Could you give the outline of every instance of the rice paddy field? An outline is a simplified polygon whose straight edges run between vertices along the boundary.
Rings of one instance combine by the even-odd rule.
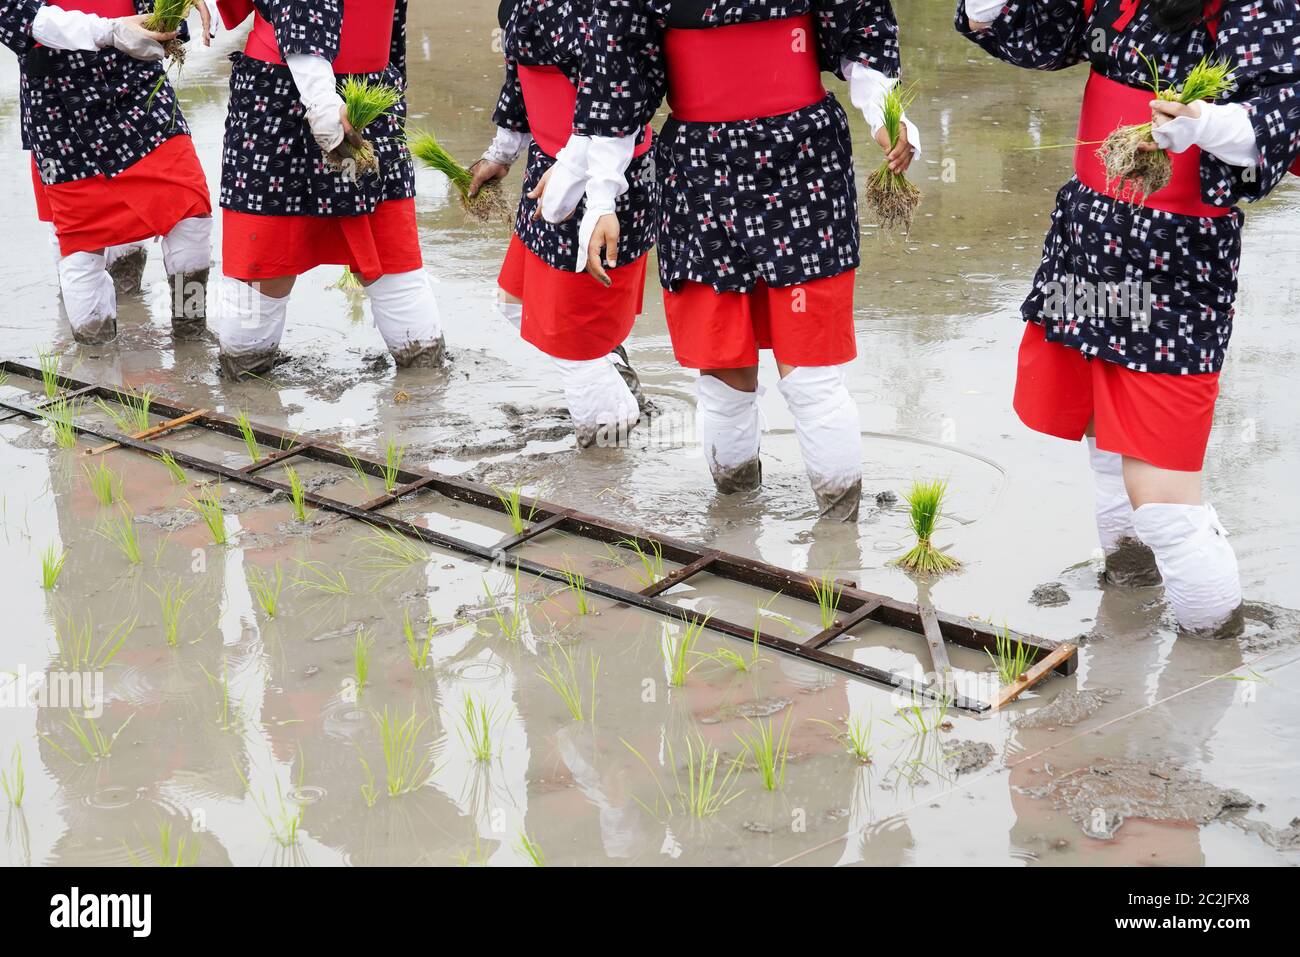
[[[925,194],[908,235],[881,234],[865,211],[856,311],[860,355],[848,375],[864,424],[866,499],[859,527],[818,524],[789,418],[765,366],[764,490],[752,499],[717,498],[693,435],[693,377],[675,365],[654,280],[627,349],[660,413],[626,448],[579,451],[549,368],[492,310],[495,278],[510,227],[468,216],[444,175],[421,170],[418,204],[427,269],[434,279],[453,360],[445,371],[395,372],[360,295],[335,287],[337,269],[305,276],[292,297],[283,364],[271,381],[233,385],[218,380],[214,342],[172,342],[160,249],[152,248],[144,295],[122,298],[116,344],[89,348],[72,342],[19,140],[16,62],[0,57],[4,255],[0,355],[257,423],[485,483],[713,547],[1058,640],[1080,641],[1080,667],[986,717],[908,701],[882,687],[601,599],[582,586],[597,579],[636,589],[674,566],[552,532],[520,548],[521,555],[573,571],[571,583],[545,582],[392,536],[359,522],[123,449],[84,455],[99,443],[23,417],[0,420],[0,603],[8,620],[0,646],[0,862],[24,864],[550,865],[1289,864],[1300,862],[1300,614],[1300,504],[1291,493],[1300,464],[1300,421],[1291,384],[1300,373],[1296,324],[1299,180],[1249,212],[1237,325],[1207,469],[1208,492],[1238,549],[1248,604],[1245,636],[1221,643],[1178,638],[1159,591],[1101,588],[1086,451],[1027,432],[1009,408],[1022,297],[1037,262],[1055,194],[1068,175],[1069,151],[1030,148],[1072,140],[1083,74],[1022,74],[989,61],[951,30],[951,4],[926,0],[899,12],[925,155],[908,176]],[[487,146],[500,76],[494,5],[425,0],[411,8],[410,119],[467,166]],[[821,630],[819,606],[701,575],[667,593],[668,600],[793,638]],[[179,88],[211,185],[218,180],[228,61],[243,35],[221,34],[211,50],[190,49]],[[923,582],[892,564],[914,545],[905,498],[915,479],[948,482],[934,543],[962,562],[960,570]],[[487,546],[513,533],[509,515],[419,494],[391,507],[403,518]],[[929,668],[923,639],[873,624],[828,649],[846,658],[919,677]],[[97,708],[33,706],[13,693],[32,673],[82,670],[102,680]],[[293,480],[308,491],[359,504],[382,491],[382,478],[300,460]],[[198,429],[161,438],[164,447],[238,467],[276,450]],[[953,647],[953,668],[992,693],[1001,681],[989,656]],[[880,165],[876,145],[853,116],[860,185]],[[10,377],[0,398],[44,399],[42,382]],[[77,420],[114,429],[111,412],[87,403]],[[288,484],[285,466],[263,473]]]

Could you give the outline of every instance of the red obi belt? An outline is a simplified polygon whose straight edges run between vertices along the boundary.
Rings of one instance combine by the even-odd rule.
[[[781,115],[813,105],[827,96],[822,81],[812,14],[794,17],[700,29],[670,28],[664,31],[664,52],[668,75],[668,100],[673,116],[684,122],[733,122]]]
[[[339,75],[374,73],[385,70],[390,62],[396,0],[349,0],[344,6],[343,26],[338,55],[333,61],[334,72]],[[272,24],[256,12],[250,0],[218,0],[218,8],[228,29],[233,29],[246,20],[251,13],[255,18],[244,52],[249,57],[273,64],[284,64]]]
[[[541,149],[551,157],[555,156],[572,135],[577,89],[558,66],[531,66],[519,65],[517,69],[531,134]],[[634,154],[639,157],[649,150],[652,144],[652,130],[648,123]]]

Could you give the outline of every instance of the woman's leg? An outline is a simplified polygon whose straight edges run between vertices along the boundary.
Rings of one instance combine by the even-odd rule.
[[[105,250],[76,252],[60,258],[58,265],[60,284],[64,305],[75,340],[81,343],[95,345],[110,342],[116,337],[116,294],[113,280],[107,271]]]
[[[697,433],[716,486],[724,494],[755,490],[761,485],[760,432],[758,401],[758,366],[741,368],[702,370],[697,383]]]
[[[796,432],[806,469],[823,517],[848,522],[856,522],[859,514],[862,480],[862,439],[858,408],[845,384],[842,366],[793,366],[778,362],[780,389],[795,420]]]
[[[260,376],[270,372],[273,367],[286,322],[289,297],[296,281],[295,275],[250,282],[225,276],[221,284],[220,302],[215,330],[219,345],[219,362],[223,374],[233,381]]]
[[[1116,585],[1127,587],[1151,587],[1161,584],[1162,580],[1151,550],[1139,539],[1134,522],[1134,510],[1124,478],[1124,459],[1121,455],[1098,448],[1091,423],[1086,438],[1095,486],[1095,514],[1099,540],[1104,556],[1106,580]]]
[[[408,272],[384,275],[373,281],[362,281],[371,304],[375,324],[399,368],[419,367],[436,368],[443,364],[446,352],[438,305],[427,275],[422,268]]]
[[[177,339],[194,340],[201,338],[206,330],[207,310],[207,289],[212,256],[211,238],[213,221],[211,215],[187,218],[176,224],[162,240],[165,271],[171,288],[173,333]]]

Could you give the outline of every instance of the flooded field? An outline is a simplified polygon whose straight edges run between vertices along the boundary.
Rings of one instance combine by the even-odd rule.
[[[899,7],[926,153],[914,177],[927,196],[909,240],[880,237],[866,221],[851,386],[864,416],[867,498],[859,527],[819,524],[788,416],[765,367],[764,490],[744,501],[718,499],[692,435],[692,375],[674,364],[655,283],[627,348],[660,414],[627,448],[577,452],[561,397],[541,358],[491,308],[507,229],[469,223],[438,175],[419,173],[421,236],[454,360],[445,371],[395,372],[361,299],[331,288],[338,270],[318,270],[297,284],[283,348],[291,358],[270,381],[232,386],[218,381],[215,342],[172,342],[160,251],[152,249],[143,296],[122,298],[116,344],[78,347],[61,313],[53,257],[33,206],[27,158],[19,149],[15,60],[0,58],[4,155],[3,357],[35,365],[45,351],[74,379],[121,385],[383,457],[389,443],[403,447],[405,464],[471,478],[684,539],[915,602],[919,584],[889,563],[910,545],[906,515],[895,500],[917,476],[949,478],[951,519],[938,536],[965,568],[924,588],[939,609],[1082,645],[1079,670],[984,718],[937,706],[910,710],[890,690],[627,607],[421,545],[401,547],[366,524],[187,470],[123,449],[87,456],[97,439],[62,448],[48,425],[0,415],[0,596],[9,621],[0,655],[0,770],[26,783],[21,808],[6,805],[0,859],[12,864],[120,864],[180,856],[201,865],[242,864],[643,864],[1279,864],[1300,862],[1300,595],[1300,504],[1292,494],[1300,461],[1300,413],[1289,385],[1300,373],[1295,264],[1300,247],[1300,180],[1249,212],[1237,325],[1206,471],[1210,495],[1239,553],[1250,619],[1241,641],[1180,640],[1156,590],[1101,589],[1086,452],[1027,432],[1010,410],[1019,303],[1036,264],[1055,193],[1068,174],[1069,151],[1029,148],[1072,141],[1083,74],[1035,75],[996,65],[952,32],[950,3],[915,0]],[[468,162],[485,148],[500,78],[493,5],[424,0],[412,9],[410,116]],[[820,631],[818,607],[700,575],[666,597],[786,637]],[[179,87],[211,185],[218,179],[228,54],[243,38],[223,33],[211,50],[192,50]],[[520,549],[521,555],[633,589],[645,583],[641,563],[580,538],[550,533]],[[401,517],[486,546],[512,533],[506,515],[427,495],[394,506]],[[829,651],[911,676],[929,669],[923,639],[870,625]],[[36,672],[65,670],[102,676],[102,708],[25,706],[15,691]],[[296,462],[308,490],[358,504],[383,491],[383,481],[345,468]],[[159,443],[238,468],[251,460],[241,440],[189,429]],[[752,752],[766,732],[789,742],[769,790]],[[987,657],[954,647],[957,671],[992,678]],[[10,377],[0,398],[36,402],[42,383]],[[710,802],[691,801],[691,777],[717,760]],[[42,559],[66,555],[55,586],[43,589]],[[878,159],[871,144],[858,152],[859,179]],[[86,405],[82,419],[112,429],[108,414]],[[211,528],[195,505],[219,501]],[[858,115],[854,142],[870,141]]]

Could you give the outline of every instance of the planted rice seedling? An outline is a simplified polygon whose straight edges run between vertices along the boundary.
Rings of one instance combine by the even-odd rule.
[[[291,466],[286,466],[285,472],[290,488],[290,500],[296,520],[301,523],[306,523],[305,488],[297,471]]]
[[[157,458],[164,466],[175,484],[186,484],[188,477],[183,468],[179,465],[171,452],[164,452]]]
[[[789,750],[789,739],[791,731],[791,711],[787,713],[779,729],[775,726],[774,719],[760,720],[746,719],[755,733],[751,735],[735,735],[760,772],[766,790],[772,791],[783,787],[785,782],[785,771]]]
[[[492,488],[510,520],[511,527],[514,534],[519,535],[530,524],[536,512],[535,504],[530,507],[525,516],[522,501],[523,487],[518,485],[508,491],[493,484]]]
[[[397,571],[429,562],[429,553],[422,543],[403,534],[372,525],[371,530],[365,541],[367,554],[362,563],[366,568],[390,571]]]
[[[278,562],[270,573],[254,566],[250,569],[248,583],[255,599],[265,615],[269,618],[276,617],[283,588],[283,574],[281,566]]]
[[[213,676],[201,662],[200,667],[210,685],[218,696],[218,710],[216,722],[222,731],[229,731],[235,729],[237,722],[237,709],[232,715],[231,698],[231,691],[226,666],[223,660],[221,677]]]
[[[134,866],[179,867],[190,867],[196,865],[199,857],[201,846],[197,839],[191,842],[189,835],[182,833],[173,838],[171,822],[161,822],[158,826],[158,838],[147,846],[143,856],[138,856],[127,846],[127,853]]]
[[[899,566],[923,575],[935,575],[954,570],[962,565],[959,561],[940,550],[933,544],[932,537],[942,513],[942,506],[948,485],[946,480],[915,481],[906,499],[909,506],[909,519],[918,543],[906,554],[895,561]]]
[[[1012,639],[1006,626],[998,630],[995,642],[996,651],[985,650],[1002,684],[1009,685],[1019,680],[1025,673],[1036,658],[1036,651],[1030,646],[1024,644],[1017,639]]]
[[[473,177],[469,170],[463,166],[442,146],[430,131],[417,131],[410,134],[408,141],[412,154],[430,168],[447,176],[458,197],[463,209],[480,222],[487,223],[495,219],[500,222],[509,222],[511,218],[511,208],[499,183],[494,181],[483,185],[475,195],[469,195]]]
[[[302,806],[286,798],[278,778],[275,782],[275,803],[268,802],[264,793],[255,794],[247,777],[232,758],[232,764],[238,776],[268,827],[274,842],[284,849],[297,845],[304,811]]]
[[[356,634],[353,651],[354,665],[354,675],[356,682],[356,688],[358,695],[362,692],[367,684],[370,671],[370,653],[375,640],[370,636],[363,627],[358,627]]]
[[[51,544],[46,548],[41,557],[41,574],[42,588],[46,591],[52,591],[61,575],[67,559],[67,552]]]
[[[818,579],[810,579],[809,583],[819,606],[821,626],[823,630],[830,628],[834,625],[843,593],[843,589],[836,580],[834,570],[829,570]]]
[[[684,623],[681,633],[674,639],[667,625],[663,626],[661,641],[662,652],[669,672],[669,684],[673,687],[682,687],[688,674],[692,669],[688,661],[695,653],[694,649],[710,616],[706,615],[703,619],[696,619]]]
[[[196,589],[193,588],[186,590],[179,579],[175,579],[160,590],[147,586],[159,601],[164,637],[169,646],[175,648],[179,643],[179,632],[184,608]]]
[[[347,596],[352,593],[343,571],[333,572],[325,563],[318,561],[296,561],[303,573],[294,579],[294,586],[336,597]]]
[[[20,746],[16,744],[14,748],[9,767],[4,770],[0,770],[0,787],[11,806],[21,808],[25,794],[25,774]]]
[[[396,716],[390,717],[386,706],[382,716],[376,716],[379,726],[386,768],[386,786],[389,797],[397,797],[418,789],[427,782],[432,773],[428,766],[428,757],[422,751],[418,741],[420,733],[427,723],[427,719],[418,719],[413,708],[409,717],[399,721]]]
[[[92,493],[101,506],[110,506],[121,497],[122,487],[122,479],[111,469],[100,460],[96,469],[85,468],[85,472],[89,480]]]
[[[378,798],[378,793],[373,772],[363,754],[358,751],[358,758],[367,780],[359,788],[367,807],[372,809]]]
[[[390,438],[386,441],[385,450],[385,463],[383,467],[383,480],[386,493],[392,493],[397,487],[405,452],[405,447],[397,444],[395,440]]]
[[[409,658],[415,670],[420,671],[424,670],[428,667],[432,641],[437,631],[437,625],[431,621],[428,626],[426,635],[422,638],[417,638],[408,612],[404,612],[404,620],[403,629]]]
[[[900,229],[905,234],[910,232],[916,211],[922,201],[922,192],[902,173],[893,172],[887,160],[869,176],[865,192],[866,201],[879,218],[882,228],[889,230]],[[889,136],[891,148],[897,146],[902,128],[904,113],[915,97],[914,88],[903,89],[900,84],[895,84],[885,95],[883,104],[884,126]]]
[[[545,857],[541,847],[530,839],[526,833],[521,831],[519,837],[518,850],[522,853],[537,867],[546,867],[546,862]]]
[[[63,449],[71,449],[76,446],[77,438],[76,420],[80,414],[81,405],[79,401],[60,396],[40,410],[40,415],[52,430],[57,446]]]
[[[493,731],[504,718],[495,705],[490,705],[468,692],[463,699],[461,726],[458,730],[463,741],[476,761],[487,764],[494,758],[495,746],[493,739]]]
[[[113,745],[135,715],[131,714],[113,734],[107,735],[102,731],[95,719],[86,716],[84,725],[74,712],[69,712],[68,720],[63,723],[69,730],[87,758],[93,762],[106,760],[110,757]],[[50,737],[43,735],[44,739],[58,752],[73,763],[79,765],[83,764]]]
[[[38,351],[38,363],[42,379],[44,393],[47,399],[53,399],[59,392],[60,388],[59,384],[61,361],[61,356],[51,350],[42,349]]]
[[[119,514],[103,520],[95,531],[116,547],[130,564],[137,565],[142,563],[142,556],[139,538],[131,511],[123,505]]]
[[[668,817],[678,813],[695,820],[706,820],[713,817],[745,792],[738,790],[737,776],[742,766],[739,757],[727,764],[720,779],[717,772],[722,755],[698,734],[686,739],[687,758],[684,782],[671,742],[666,745],[668,763],[672,766],[675,794],[673,798],[669,797],[653,768],[641,753],[624,739],[624,744],[652,774],[659,789],[664,808],[663,816]],[[634,796],[635,800],[649,813],[656,818],[661,816],[659,799],[652,808]]]
[[[226,530],[224,509],[221,500],[221,488],[219,484],[209,484],[200,489],[197,496],[191,496],[189,503],[192,509],[197,512],[208,529],[214,544],[225,545],[229,538]]]
[[[349,124],[359,136],[374,122],[392,111],[402,101],[402,93],[393,86],[354,76],[348,78],[340,85],[339,92],[346,107]],[[378,172],[379,166],[373,144],[363,138],[358,146],[351,147],[352,157],[337,151],[329,157],[337,168],[344,168],[349,158],[355,165],[355,179]]]
[[[872,762],[872,747],[871,740],[873,723],[871,717],[865,720],[855,717],[845,719],[838,725],[819,719],[811,719],[816,723],[823,724],[833,731],[837,740],[843,743],[847,752],[864,765]]]
[[[363,464],[351,451],[344,449],[343,453],[349,463],[354,475],[354,479],[356,483],[366,495],[370,495],[370,485],[369,481],[370,477]]]
[[[580,678],[574,654],[565,646],[559,645],[560,661],[556,656],[556,645],[552,644],[549,649],[550,667],[540,666],[538,674],[561,698],[574,720],[581,722],[587,720],[594,721],[596,701],[596,689],[600,658],[589,651],[589,706],[584,696],[584,680]]]
[[[97,671],[106,668],[120,650],[125,641],[134,630],[137,619],[133,618],[119,623],[98,645],[94,641],[93,618],[88,614],[83,623],[78,624],[69,612],[55,627],[55,640],[58,651],[58,660],[62,670],[70,672]]]
[[[1137,202],[1168,185],[1172,178],[1172,161],[1165,150],[1143,150],[1144,146],[1154,146],[1153,123],[1148,123],[1118,127],[1103,141],[1097,152],[1105,167],[1108,184],[1117,189],[1121,197]],[[1226,60],[1216,62],[1204,57],[1188,74],[1181,84],[1162,86],[1157,61],[1143,56],[1152,76],[1150,86],[1157,99],[1184,104],[1216,100],[1237,88],[1232,63]]]
[[[576,614],[580,616],[586,616],[595,609],[587,594],[585,576],[566,566],[563,570],[567,590],[573,595]]]
[[[261,450],[251,422],[246,412],[242,410],[236,415],[236,424],[239,430],[248,455],[253,463],[259,462],[261,458]]]
[[[487,600],[491,605],[491,615],[502,635],[512,642],[518,640],[522,635],[525,618],[521,605],[519,582],[520,571],[517,566],[514,571],[514,587],[509,612],[502,610],[499,597],[492,592],[485,578],[482,584]]]
[[[639,541],[635,539],[624,539],[617,544],[622,548],[633,551],[637,558],[641,567],[640,573],[633,569],[631,570],[643,588],[649,588],[662,578],[664,574],[664,563],[662,546],[658,541],[648,540],[651,548],[648,553],[643,549]]]
[[[898,710],[896,715],[902,727],[910,736],[923,737],[941,729],[947,719],[948,701],[944,699],[927,708],[922,700],[914,699],[912,703]]]
[[[110,403],[101,398],[96,399],[95,404],[98,409],[112,420],[119,432],[128,435],[132,435],[146,431],[151,425],[150,408],[154,395],[147,389],[140,393],[116,392],[117,401]]]

